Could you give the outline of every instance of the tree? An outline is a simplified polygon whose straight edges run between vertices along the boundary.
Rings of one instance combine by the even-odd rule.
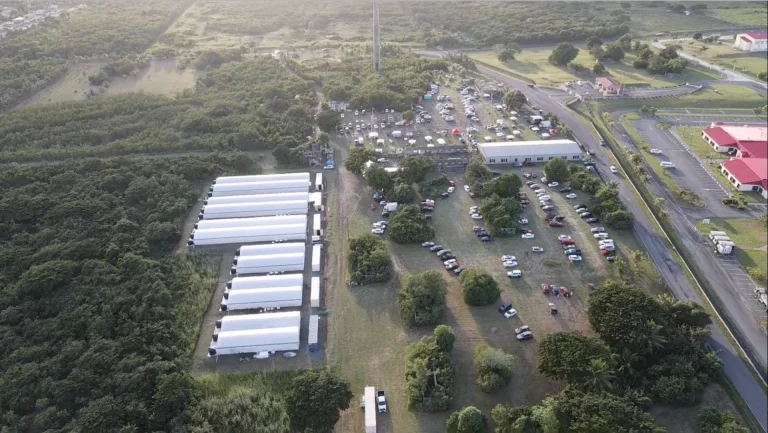
[[[624,51],[629,51],[631,48],[632,39],[631,35],[627,33],[620,37],[615,45],[618,45]]]
[[[452,328],[446,325],[438,325],[434,330],[435,343],[441,351],[448,353],[452,351],[456,338],[452,330]]]
[[[502,198],[495,194],[491,194],[488,198],[483,201],[480,207],[485,222],[491,233],[495,235],[501,235],[509,233],[515,233],[519,226],[519,216],[522,210],[522,206],[517,197],[510,197]],[[498,184],[492,184],[494,190],[501,189],[506,193],[510,193],[509,187],[503,187],[504,183]]]
[[[409,122],[414,120],[415,116],[413,112],[411,110],[407,110],[402,113],[402,119]]]
[[[493,348],[484,344],[477,347],[474,353],[474,361],[478,376],[477,383],[484,392],[489,393],[499,391],[510,383],[512,378],[514,365],[514,357],[500,349]]]
[[[615,43],[608,46],[605,53],[606,57],[610,58],[616,62],[620,61],[624,58],[625,54],[625,50],[620,43]]]
[[[424,181],[427,175],[428,174],[436,169],[436,165],[433,159],[427,156],[421,155],[417,156],[410,156],[401,161],[398,174],[406,183],[418,183]]]
[[[318,113],[316,120],[317,124],[321,131],[328,133],[336,133],[338,128],[341,124],[341,119],[339,113],[333,110],[323,110]]]
[[[697,32],[693,34],[693,39],[697,41],[700,41],[702,38],[702,33],[698,32]]]
[[[611,391],[613,387],[614,374],[607,361],[600,359],[591,359],[588,368],[589,375],[583,383],[582,387],[585,391],[594,392]]]
[[[649,62],[648,61],[638,57],[638,58],[634,60],[632,64],[633,68],[640,69],[644,69],[648,68],[649,64]]]
[[[397,243],[403,244],[410,243],[419,243],[424,242],[434,237],[434,229],[429,225],[425,216],[421,214],[418,207],[414,206],[404,206],[398,209],[390,220],[389,233],[390,239]]]
[[[698,433],[749,433],[750,430],[744,426],[728,412],[721,412],[712,406],[707,406],[700,408],[697,415]]]
[[[508,61],[515,60],[515,53],[513,50],[507,49],[505,48],[500,51],[497,57],[499,61],[503,63]]]
[[[547,180],[559,182],[564,182],[568,180],[570,176],[570,173],[568,167],[568,163],[564,159],[560,158],[554,158],[546,163],[544,167],[544,172],[547,178]]]
[[[367,283],[386,282],[390,277],[390,269],[391,261],[388,250],[383,240],[379,237],[370,233],[366,233],[358,237],[350,240],[347,253],[347,260],[351,282],[359,285]]]
[[[345,162],[345,168],[351,172],[357,174],[361,174],[366,163],[369,161],[375,160],[376,156],[375,152],[373,150],[361,148],[353,148],[350,152]]]
[[[622,209],[623,210],[618,210],[608,213],[603,217],[605,225],[608,227],[619,229],[623,229],[630,228],[633,223],[633,217],[631,213],[627,211]]]
[[[406,204],[412,202],[415,194],[413,188],[410,184],[400,182],[396,184],[385,192],[385,196],[386,196],[388,200],[401,204]]]
[[[460,280],[463,290],[464,299],[467,304],[475,306],[481,306],[490,304],[494,302],[498,299],[500,292],[497,283],[491,275],[480,269],[472,268],[464,271],[460,276]]]
[[[391,175],[385,170],[383,166],[377,164],[373,164],[365,170],[364,175],[369,186],[376,191],[382,191],[389,190],[394,183]]]
[[[285,398],[286,409],[294,429],[303,430],[310,428],[317,433],[331,433],[335,425],[340,418],[340,411],[349,409],[349,403],[353,396],[348,383],[338,378],[326,370],[310,370],[294,378]]]
[[[768,79],[768,72],[764,71],[757,73],[758,80],[759,79],[763,81],[767,81]]]
[[[606,70],[605,66],[601,63],[595,63],[593,66],[592,71],[597,75],[599,75],[605,72]]]
[[[495,194],[502,198],[507,198],[509,197],[517,199],[523,183],[520,177],[514,173],[505,173],[497,178],[484,184],[484,194],[488,195]]]
[[[455,390],[455,369],[451,359],[450,352],[442,351],[433,338],[426,337],[409,347],[406,362],[406,370],[405,377],[409,408],[429,412],[447,410]]]
[[[632,42],[632,51],[637,52],[639,52],[641,48],[641,44],[640,41],[636,40]]]
[[[282,401],[269,394],[247,389],[240,389],[223,397],[217,396],[206,399],[197,407],[193,409],[192,428],[192,433],[290,433],[290,422]]]
[[[650,109],[647,105],[643,105],[641,108],[641,112],[644,114],[646,114],[648,113]]]
[[[586,47],[589,51],[592,47],[596,46],[599,46],[603,44],[603,42],[598,36],[594,35],[587,38],[586,43]]]
[[[612,358],[610,349],[599,339],[587,337],[577,332],[558,332],[546,336],[542,341],[539,347],[539,357],[537,365],[539,372],[548,377],[567,381],[570,385],[581,387],[592,375],[590,369],[590,360],[597,359],[605,362],[608,370],[611,366]]]
[[[666,45],[666,47],[660,51],[659,56],[664,59],[671,60],[679,57],[678,50],[680,50],[683,48],[677,44]]]
[[[432,270],[412,275],[406,278],[399,291],[397,303],[401,319],[409,326],[435,325],[444,314],[446,303],[446,294],[445,283],[441,274],[437,271]]]
[[[577,57],[579,52],[579,49],[568,43],[563,42],[559,44],[556,48],[550,55],[548,59],[549,63],[559,66],[564,66],[566,65]]]
[[[472,406],[468,406],[454,412],[450,416],[446,423],[447,433],[488,433],[488,429],[486,416],[478,409]]]
[[[526,96],[521,92],[517,90],[512,91],[507,93],[503,96],[502,101],[510,110],[519,110],[527,101]]]
[[[646,62],[653,57],[654,54],[652,49],[650,48],[643,48],[638,54],[638,58],[646,61]]]

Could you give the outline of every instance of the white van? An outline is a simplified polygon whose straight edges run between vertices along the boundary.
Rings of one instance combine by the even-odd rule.
[[[663,161],[659,164],[663,168],[675,168],[675,164],[672,163],[667,161]]]
[[[610,170],[612,173],[617,174],[618,172],[617,168],[616,167],[612,165],[611,167],[610,165]]]

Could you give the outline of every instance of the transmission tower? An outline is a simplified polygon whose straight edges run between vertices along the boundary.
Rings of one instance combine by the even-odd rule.
[[[373,3],[373,65],[375,73],[380,71],[380,39],[379,16],[379,9],[376,0],[374,0]]]

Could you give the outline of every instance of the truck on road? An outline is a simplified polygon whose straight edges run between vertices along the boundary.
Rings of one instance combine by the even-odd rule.
[[[385,392],[383,391],[378,391],[377,396],[377,400],[378,412],[380,413],[384,413],[388,412],[387,401],[386,402]]]

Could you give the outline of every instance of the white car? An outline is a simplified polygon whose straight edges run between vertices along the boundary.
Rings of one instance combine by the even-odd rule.
[[[434,242],[423,242],[422,245],[422,247],[433,247],[435,245]]]
[[[547,201],[551,200],[551,196],[547,195],[542,195],[538,197],[540,201]]]
[[[610,170],[612,173],[617,174],[618,172],[617,168],[616,167],[612,165],[611,167],[610,165]]]
[[[521,277],[522,275],[522,271],[518,270],[512,270],[514,271],[509,271],[507,272],[507,276],[511,278],[516,277]]]
[[[534,239],[535,237],[536,236],[532,233],[526,233],[521,235],[522,239]]]
[[[357,116],[359,115],[359,111],[357,110],[355,110],[354,115]]]
[[[568,259],[573,262],[574,261],[582,261],[582,257],[578,255],[570,255],[569,254]]]
[[[470,192],[470,188],[469,185],[464,185],[464,189],[466,192]]]
[[[517,315],[517,311],[514,309],[510,309],[504,313],[505,318],[511,318]]]
[[[663,152],[659,149],[650,149],[650,153],[653,154],[662,154]]]
[[[345,116],[344,113],[341,113],[340,115],[340,119],[341,117],[342,119],[346,117]]]
[[[483,218],[482,215],[478,214],[472,214],[470,217],[473,219],[477,220],[481,220]]]
[[[577,198],[577,194],[573,193],[571,193],[564,196],[568,199],[573,199]]]
[[[571,240],[571,237],[568,235],[559,235],[558,238],[558,240]]]
[[[503,267],[507,268],[514,267],[515,267],[519,264],[515,261],[507,261],[503,262]]]
[[[334,165],[326,165],[322,168],[325,170],[334,170]]]
[[[516,259],[516,257],[511,255],[503,255],[501,258],[502,262],[509,261],[515,261]]]
[[[519,220],[519,224],[524,225],[529,223],[528,219],[527,218],[523,218]]]
[[[675,164],[667,161],[663,161],[659,164],[663,168],[675,168]]]
[[[605,228],[603,227],[595,227],[597,228],[592,228],[591,231],[593,233],[600,233],[605,231]]]
[[[532,252],[538,252],[536,253],[544,252],[544,248],[539,246],[533,246],[532,248]]]
[[[477,206],[473,206],[469,208],[470,213],[477,213],[478,210],[479,212],[479,207]]]
[[[535,189],[534,191],[537,195],[541,194],[545,194],[546,192],[546,190],[542,189]]]
[[[555,187],[559,186],[559,183],[557,182],[552,182],[548,184],[548,187]]]
[[[608,234],[603,232],[604,233],[597,233],[593,235],[595,239],[603,239],[601,240],[607,239],[609,235]]]
[[[457,263],[457,260],[455,259],[451,259],[444,261],[444,265],[447,266],[454,263]]]
[[[455,188],[453,187],[449,187],[447,190],[448,193],[453,193],[455,190]]]
[[[376,234],[384,234],[384,230],[380,228],[375,228],[371,230],[371,233]]]
[[[386,158],[380,158],[376,160],[378,161],[376,162],[383,163],[387,163],[389,160]]]

